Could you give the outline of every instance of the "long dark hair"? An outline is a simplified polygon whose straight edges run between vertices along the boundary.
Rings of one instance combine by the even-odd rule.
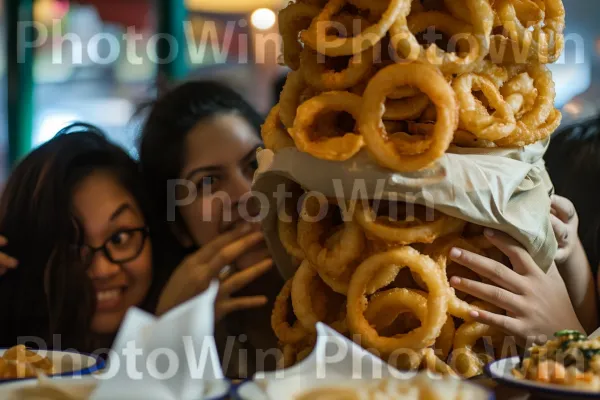
[[[79,230],[72,215],[72,192],[77,183],[94,171],[100,169],[110,171],[138,203],[151,232],[154,271],[153,284],[143,308],[153,310],[161,287],[170,272],[166,266],[161,264],[160,230],[154,221],[138,166],[125,151],[108,141],[100,130],[90,125],[78,123],[63,129],[51,140],[30,153],[16,168],[10,177],[0,201],[0,233],[8,238],[9,244],[2,250],[19,260],[19,267],[0,278],[0,347],[14,345],[21,336],[36,336],[45,341],[48,347],[54,347],[53,335],[61,333],[61,346],[83,350],[92,350],[90,326],[95,308],[95,296],[84,267],[80,264],[76,246]]]
[[[588,256],[592,269],[597,272],[600,261],[600,213],[598,209],[600,202],[600,117],[579,124],[568,127],[556,133],[553,137],[548,151],[545,158],[549,172],[555,186],[557,194],[569,198],[574,204],[580,218],[579,235]]]
[[[199,122],[222,114],[237,113],[247,121],[255,130],[258,136],[263,119],[253,107],[245,101],[243,97],[227,86],[216,82],[196,81],[186,83],[167,92],[154,102],[145,106],[150,108],[148,117],[143,126],[139,142],[140,163],[149,192],[155,203],[157,213],[165,219],[168,204],[167,193],[167,181],[178,178],[182,167],[184,144],[186,136]]]

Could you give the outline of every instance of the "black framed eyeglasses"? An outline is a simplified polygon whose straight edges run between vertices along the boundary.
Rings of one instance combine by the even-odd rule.
[[[80,246],[79,250],[82,263],[87,267],[91,265],[96,253],[101,251],[108,260],[116,264],[123,264],[134,260],[142,253],[146,241],[149,236],[149,230],[146,226],[138,228],[119,230],[106,240],[102,246],[98,247],[94,247],[87,245]]]

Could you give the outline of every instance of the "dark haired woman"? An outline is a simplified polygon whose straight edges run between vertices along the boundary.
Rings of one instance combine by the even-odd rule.
[[[171,228],[183,248],[193,249],[202,247],[244,222],[244,213],[251,215],[257,212],[247,200],[250,193],[252,178],[257,167],[256,150],[262,144],[259,133],[262,119],[252,107],[244,101],[242,97],[224,85],[211,82],[189,82],[167,93],[153,104],[142,132],[140,147],[140,163],[152,197],[157,203],[157,209],[161,216],[167,216],[173,199],[167,191],[167,183],[183,179],[187,184],[179,184],[174,194],[181,204],[176,210]],[[232,315],[226,322],[229,334],[245,334],[241,341],[248,352],[248,368],[229,372],[242,378],[252,373],[254,369],[271,368],[275,365],[260,365],[262,361],[253,359],[257,349],[273,349],[277,342],[270,328],[270,306],[261,304],[259,308]],[[274,269],[240,291],[249,296],[264,296],[273,300],[283,283]],[[231,267],[236,271],[249,272],[270,258],[266,245],[262,243],[235,260]],[[190,196],[190,190],[195,188],[196,196]],[[247,303],[249,309],[257,305]]]
[[[23,336],[41,338],[49,348],[60,347],[88,351],[109,347],[128,309],[136,305],[153,313],[157,307],[165,311],[205,289],[203,279],[191,290],[186,291],[176,282],[165,285],[177,261],[167,259],[168,237],[164,237],[161,221],[154,218],[137,164],[121,149],[107,141],[101,132],[89,125],[77,124],[62,131],[54,138],[34,151],[20,163],[10,177],[0,202],[0,231],[8,240],[0,265],[6,272],[0,279],[0,347],[12,346]],[[205,254],[195,254],[183,263],[185,269],[211,259]],[[228,242],[233,242],[241,236],[241,232],[232,232]],[[259,238],[255,238],[245,246],[252,246]],[[223,295],[224,305],[230,304]],[[182,298],[182,292],[191,294]],[[189,280],[188,286],[197,281]]]

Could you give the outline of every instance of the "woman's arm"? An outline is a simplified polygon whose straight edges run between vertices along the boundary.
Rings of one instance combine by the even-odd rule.
[[[579,220],[574,206],[570,200],[560,196],[553,196],[552,201],[551,216],[553,229],[559,245],[559,249],[555,260],[559,272],[566,285],[570,298],[580,322],[588,333],[593,332],[598,326],[596,289],[593,275],[584,249],[578,235]]]

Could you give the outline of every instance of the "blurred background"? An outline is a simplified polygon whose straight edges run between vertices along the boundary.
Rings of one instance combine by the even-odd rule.
[[[287,2],[283,0],[95,0],[76,1],[64,0],[0,0],[0,184],[15,161],[32,148],[51,138],[60,128],[73,121],[80,120],[100,126],[116,141],[135,154],[138,109],[169,81],[202,78],[222,79],[239,91],[263,113],[273,105],[278,80],[287,73],[277,62],[280,48],[275,12]],[[567,11],[566,50],[560,61],[552,67],[557,89],[557,104],[565,112],[564,125],[598,113],[600,93],[600,24],[596,21],[600,13],[600,1],[564,0]],[[35,50],[25,47],[15,48],[14,30],[19,34],[30,34],[30,26],[18,24],[18,20],[34,22],[36,34],[26,38]],[[10,116],[16,129],[9,135],[7,125]],[[176,43],[169,42],[165,33],[169,33]]]

